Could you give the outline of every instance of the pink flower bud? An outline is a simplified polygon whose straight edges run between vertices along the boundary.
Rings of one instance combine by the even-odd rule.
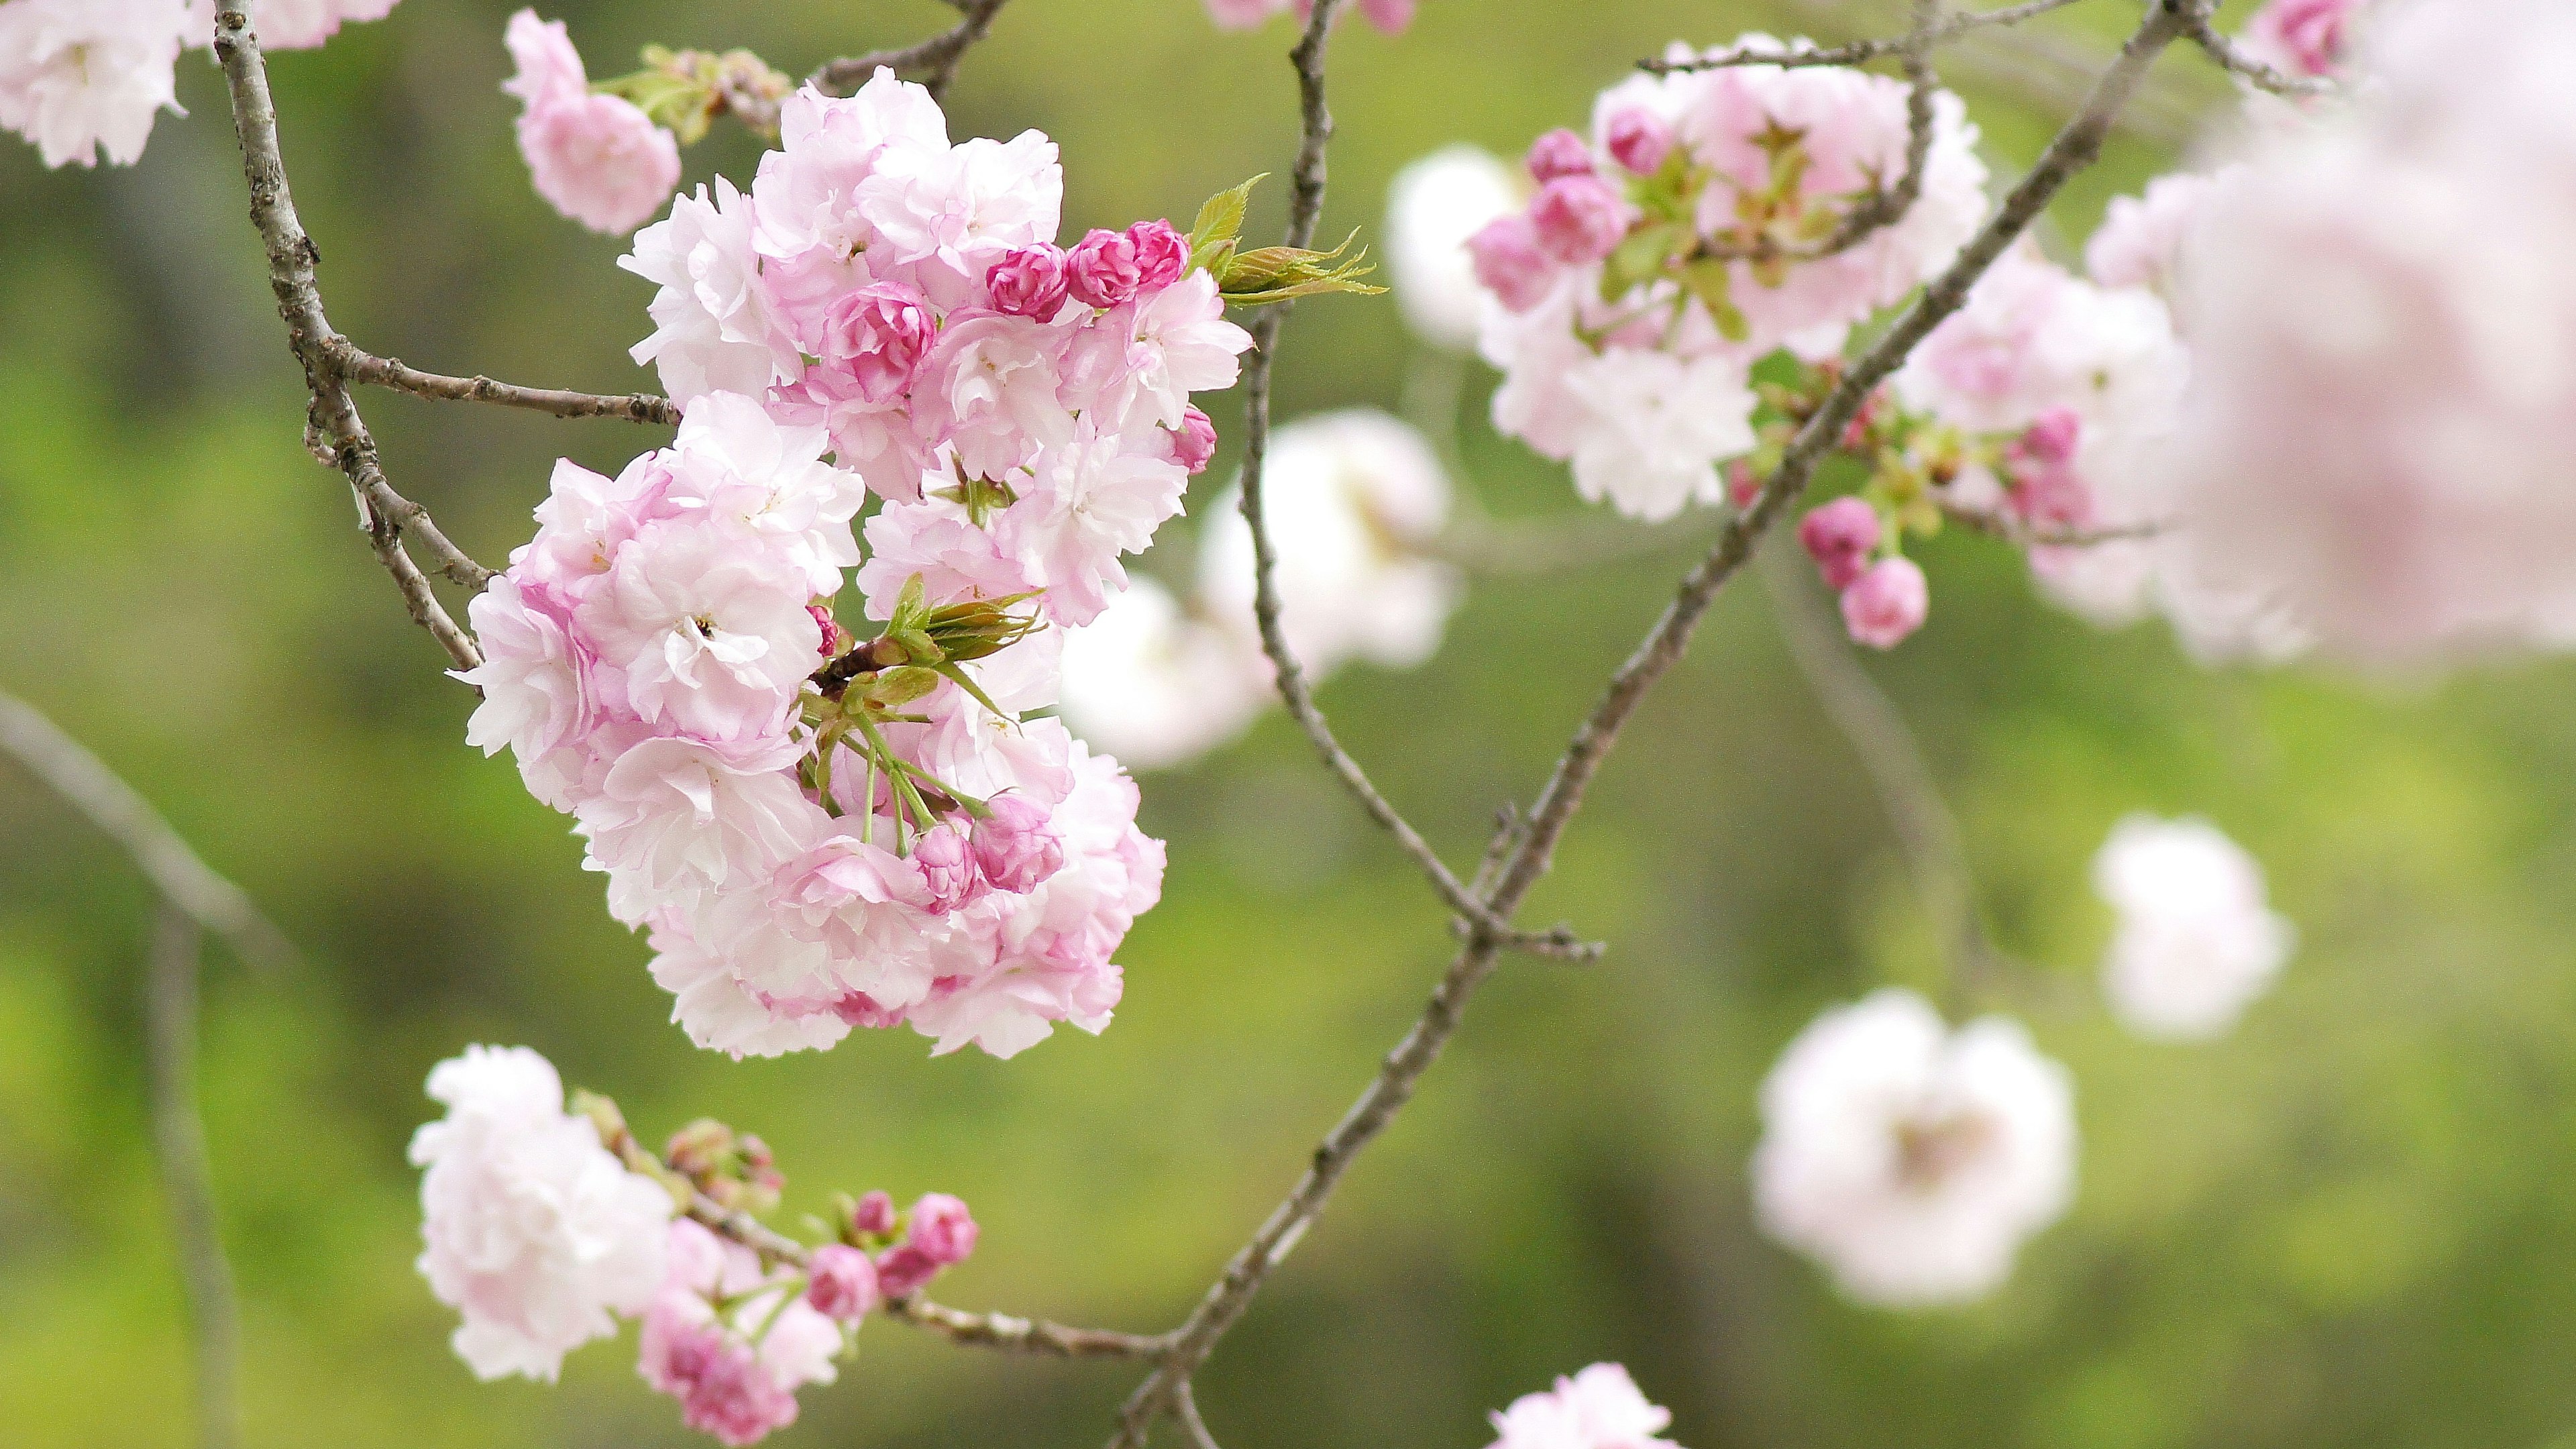
[[[1204,471],[1216,451],[1217,435],[1211,419],[1195,405],[1185,406],[1183,422],[1177,429],[1166,430],[1169,459],[1194,476]]]
[[[815,1249],[809,1261],[809,1284],[806,1296],[808,1303],[819,1312],[842,1323],[856,1324],[877,1306],[881,1294],[875,1263],[863,1252],[840,1243],[830,1243]]]
[[[1637,175],[1651,175],[1663,166],[1675,143],[1675,135],[1670,125],[1651,111],[1641,108],[1629,108],[1612,115],[1605,128],[1606,147],[1616,162],[1625,169]]]
[[[936,335],[926,300],[914,289],[901,283],[879,282],[838,297],[825,313],[818,356],[848,370],[869,402],[887,402],[905,392]]]
[[[1067,262],[1069,288],[1074,298],[1087,305],[1102,308],[1114,307],[1130,299],[1140,286],[1141,276],[1135,247],[1126,235],[1096,228],[1072,249]]]
[[[1049,826],[1049,811],[1023,796],[1007,792],[993,796],[988,802],[989,816],[974,823],[972,841],[974,860],[993,887],[1015,893],[1027,893],[1062,868],[1064,858],[1059,838]]]
[[[2294,73],[2316,78],[2334,75],[2345,53],[2350,16],[2361,0],[2274,0],[2248,19],[2242,35],[2259,57],[2271,60]]]
[[[833,659],[850,647],[851,637],[839,627],[828,605],[810,602],[806,610],[817,623],[820,636],[820,657],[825,660]]]
[[[1068,296],[1067,254],[1048,242],[1013,249],[989,268],[985,280],[994,310],[1040,321],[1052,320]]]
[[[1868,559],[1882,541],[1882,525],[1876,510],[1860,498],[1847,496],[1812,510],[1800,522],[1798,540],[1815,561],[1827,585],[1839,591],[1852,587],[1868,567]]]
[[[965,1202],[948,1194],[928,1193],[913,1205],[907,1241],[942,1267],[963,1261],[975,1248],[979,1230]]]
[[[889,1193],[872,1190],[860,1199],[853,1213],[853,1228],[862,1235],[883,1236],[894,1231],[898,1217]]]
[[[880,1290],[887,1299],[898,1299],[907,1297],[932,1281],[944,1265],[915,1245],[907,1243],[879,1255],[874,1264]]]
[[[912,859],[921,872],[933,897],[927,908],[934,914],[944,914],[964,904],[981,883],[967,839],[955,828],[944,823],[920,836],[913,846]]]
[[[2041,464],[2063,464],[2073,461],[2081,441],[2083,425],[2081,416],[2071,408],[2057,407],[2045,411],[2010,447],[2017,456]]]
[[[1535,225],[1526,214],[1516,213],[1492,221],[1467,241],[1478,280],[1516,314],[1529,311],[1544,300],[1556,277],[1556,264],[1541,250]]]
[[[1763,480],[1748,461],[1740,458],[1729,461],[1724,468],[1724,480],[1729,500],[1739,510],[1750,508],[1762,490]]]
[[[1595,175],[1564,176],[1545,184],[1531,203],[1529,217],[1535,228],[1538,248],[1554,259],[1569,266],[1583,266],[1607,257],[1625,236],[1628,228],[1628,207],[1616,190]]]
[[[1189,243],[1168,220],[1139,221],[1127,229],[1126,236],[1134,252],[1139,275],[1139,290],[1159,290],[1180,279],[1189,268]]]
[[[1928,581],[1919,566],[1904,557],[1887,557],[1870,566],[1842,595],[1841,608],[1848,633],[1854,641],[1877,649],[1891,649],[1921,627],[1928,614]]]
[[[1531,145],[1525,159],[1527,170],[1534,180],[1542,185],[1562,177],[1590,175],[1595,171],[1594,159],[1589,147],[1581,137],[1569,129],[1559,128],[1541,135]]]

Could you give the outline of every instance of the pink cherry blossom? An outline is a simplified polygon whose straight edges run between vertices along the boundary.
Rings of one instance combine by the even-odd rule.
[[[1179,512],[1188,476],[1179,466],[1160,457],[1129,451],[1120,435],[1103,433],[1087,418],[1066,444],[1043,451],[1021,496],[999,519],[996,537],[1046,591],[1044,606],[1050,617],[1072,626],[1088,622],[1126,581],[1119,555],[1143,550],[1160,523]]]
[[[1095,228],[1067,254],[1068,287],[1075,299],[1090,307],[1113,308],[1134,296],[1143,279],[1134,244],[1125,234]]]
[[[1603,127],[1605,148],[1620,166],[1636,175],[1650,176],[1659,170],[1677,142],[1673,128],[1664,118],[1643,107],[1629,107],[1613,112]]]
[[[841,295],[826,310],[816,355],[826,363],[848,370],[861,396],[871,402],[887,402],[908,389],[935,337],[935,326],[925,299],[913,287],[890,282],[870,285]]]
[[[993,310],[1042,322],[1053,320],[1069,294],[1066,254],[1052,242],[1012,249],[988,269],[986,280]]]
[[[1542,186],[1563,177],[1593,175],[1596,168],[1590,147],[1580,135],[1569,129],[1559,128],[1542,134],[1532,143],[1523,161],[1531,179]]]
[[[2323,78],[2337,74],[2346,56],[2350,32],[2364,0],[2271,0],[2247,20],[2240,39],[2248,53],[2294,75]]]
[[[1671,1422],[1670,1412],[1648,1401],[1621,1365],[1600,1362],[1568,1378],[1559,1378],[1551,1390],[1527,1395],[1490,1417],[1498,1437],[1491,1449],[1673,1449],[1669,1442],[1657,1437]]]
[[[1138,269],[1140,290],[1160,290],[1179,280],[1188,269],[1190,249],[1187,239],[1168,220],[1157,219],[1135,222],[1127,229],[1126,236],[1135,253]]]
[[[1216,452],[1217,437],[1213,422],[1206,413],[1193,405],[1185,408],[1181,426],[1167,430],[1170,459],[1194,476],[1204,471]]]
[[[505,36],[519,71],[504,87],[526,105],[517,125],[518,140],[539,194],[566,215],[601,233],[623,234],[648,221],[678,186],[680,167],[676,140],[627,99],[589,92],[586,72],[562,21],[542,22],[531,9],[513,15]]]
[[[928,1193],[917,1200],[910,1212],[906,1240],[938,1264],[949,1266],[964,1261],[974,1250],[979,1231],[966,1203],[956,1197],[941,1193]]]
[[[1893,648],[1921,627],[1928,613],[1928,582],[1921,568],[1910,559],[1889,556],[1872,564],[1842,592],[1841,608],[1847,630],[1854,641],[1881,650]]]
[[[1631,209],[1615,189],[1588,171],[1560,176],[1543,184],[1528,210],[1539,248],[1555,261],[1570,266],[1584,266],[1607,257],[1627,232]],[[1563,133],[1572,144],[1581,145],[1568,131]]]
[[[1515,212],[1491,222],[1468,239],[1467,246],[1473,257],[1476,276],[1513,312],[1528,312],[1545,300],[1558,275],[1556,261],[1541,245],[1536,225],[1527,214]]]
[[[952,318],[927,362],[916,389],[917,419],[949,440],[959,467],[970,477],[997,479],[1029,463],[1038,450],[1070,438],[1073,420],[1060,395],[1062,337],[1047,324],[991,312]]]
[[[35,144],[46,167],[93,166],[101,153],[111,164],[130,165],[140,158],[159,110],[179,111],[174,93],[176,61],[184,44],[204,43],[212,32],[205,13],[184,0],[14,0],[0,6],[0,125]]]
[[[1797,539],[1814,560],[1828,587],[1840,591],[1850,588],[1869,567],[1869,556],[1876,551],[1884,535],[1878,511],[1861,498],[1846,496],[1812,510],[1800,522]]]
[[[1048,810],[1018,793],[1003,793],[986,802],[989,814],[975,822],[971,835],[974,859],[983,877],[1000,890],[1026,895],[1063,866],[1061,843],[1050,826]]]
[[[782,733],[789,703],[819,651],[819,629],[805,609],[808,592],[803,576],[709,529],[679,519],[648,524],[622,552],[607,578],[577,609],[576,622],[586,640],[624,674],[628,697],[642,718],[708,740],[763,738]]]
[[[874,1264],[866,1254],[840,1243],[827,1243],[814,1250],[808,1263],[809,1284],[805,1300],[817,1311],[839,1322],[853,1324],[863,1319],[880,1302],[880,1291]]]

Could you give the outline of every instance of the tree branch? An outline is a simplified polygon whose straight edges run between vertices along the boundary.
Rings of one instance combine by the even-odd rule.
[[[2020,547],[2080,548],[2121,541],[2142,541],[2163,534],[2171,525],[2155,522],[2083,528],[2034,524],[2006,513],[1984,510],[1945,501],[1937,504],[1943,517],[1970,530],[2006,541]]]
[[[175,903],[164,902],[157,913],[145,1004],[149,1101],[155,1152],[172,1229],[192,1331],[200,1449],[230,1449],[238,1437],[237,1393],[238,1323],[232,1276],[221,1240],[195,1086],[201,927],[199,921]]]
[[[1270,401],[1277,340],[1292,302],[1267,307],[1251,327],[1254,347],[1243,376],[1246,398],[1245,454],[1241,475],[1240,510],[1249,528],[1254,550],[1255,617],[1262,648],[1274,668],[1276,686],[1287,709],[1329,769],[1427,877],[1446,906],[1475,931],[1518,947],[1535,948],[1541,939],[1515,934],[1504,917],[1493,916],[1343,747],[1315,701],[1303,667],[1286,638],[1276,574],[1278,556],[1264,510],[1265,468],[1271,433]],[[1332,120],[1326,103],[1324,65],[1330,27],[1344,0],[1319,0],[1290,58],[1299,78],[1302,123],[1300,148],[1293,170],[1286,246],[1303,249],[1311,244],[1323,203]]]
[[[1542,876],[1603,759],[1652,686],[1677,662],[1719,589],[1739,570],[1762,535],[1803,491],[1866,397],[1938,323],[1962,306],[1969,290],[2071,178],[2094,160],[2117,113],[2155,60],[2212,0],[2152,0],[2145,20],[2095,86],[2083,110],[2064,127],[1987,224],[1890,331],[1857,362],[1793,441],[1750,508],[1729,521],[1708,556],[1684,578],[1666,612],[1611,679],[1596,707],[1577,730],[1524,822],[1503,827],[1521,834],[1494,875],[1487,899],[1496,917],[1507,919]],[[1321,1213],[1343,1174],[1410,1098],[1459,1025],[1468,1000],[1496,965],[1499,947],[1489,938],[1473,935],[1444,974],[1423,1012],[1352,1107],[1314,1150],[1308,1168],[1172,1336],[1171,1351],[1124,1404],[1111,1449],[1138,1449],[1152,1420],[1170,1408],[1180,1383],[1189,1379]]]
[[[1158,1358],[1168,1350],[1168,1336],[1135,1335],[1115,1331],[1078,1328],[999,1313],[974,1314],[940,1305],[916,1293],[885,1302],[882,1311],[890,1318],[937,1333],[960,1345],[1060,1358]],[[774,1231],[749,1214],[730,1210],[699,1192],[687,1208],[692,1219],[772,1260],[802,1267],[810,1258],[807,1246]]]
[[[653,394],[599,395],[563,390],[518,387],[479,375],[468,378],[449,377],[416,370],[398,360],[373,356],[342,336],[331,335],[321,347],[338,377],[434,399],[485,403],[545,413],[564,418],[614,418],[640,423],[675,425],[681,420],[681,410],[667,399]]]
[[[245,962],[264,971],[283,971],[296,963],[297,953],[284,934],[264,917],[241,889],[209,868],[151,805],[91,752],[27,702],[0,691],[0,752],[6,753],[124,849],[158,894],[207,930],[225,939]]]
[[[1946,44],[1978,30],[2017,24],[2071,5],[2080,0],[2031,0],[2027,3],[1997,9],[1963,13],[1904,37],[1862,40],[1835,47],[1786,50],[1777,47],[1743,46],[1686,60],[1649,59],[1638,61],[1637,68],[1657,76],[1751,66],[1772,66],[1785,69],[1853,66],[1906,53],[1911,48],[1927,48]]]
[[[1175,1414],[1194,1449],[1222,1449],[1202,1417],[1195,1402],[1193,1385],[1184,1379],[1178,1386],[1175,1396]]]
[[[2219,32],[2205,14],[2187,25],[2185,35],[2224,69],[2268,93],[2289,98],[2307,98],[2335,94],[2340,88],[2332,79],[2290,75],[2247,54],[2230,39]]]
[[[1007,0],[949,0],[962,17],[954,27],[915,44],[832,60],[814,70],[804,82],[830,95],[849,95],[867,82],[878,68],[922,73],[922,82],[935,99],[943,97],[966,53],[984,39],[994,19]],[[728,97],[728,108],[749,127],[774,133],[779,123],[779,101]]]
[[[316,275],[320,254],[296,216],[279,145],[275,111],[257,42],[242,11],[218,12],[214,47],[225,72],[251,200],[251,216],[265,243],[271,285],[311,396],[309,419],[312,439],[330,456],[356,492],[373,551],[394,579],[413,618],[433,635],[461,669],[472,669],[482,661],[472,641],[447,613],[404,547],[405,532],[418,539],[450,580],[479,591],[494,575],[449,542],[423,509],[397,493],[384,478],[373,441],[333,360],[331,344],[336,337],[323,310]]]

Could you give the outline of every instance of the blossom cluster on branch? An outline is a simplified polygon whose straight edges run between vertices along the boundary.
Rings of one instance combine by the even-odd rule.
[[[799,1387],[832,1381],[862,1322],[886,1302],[908,1298],[973,1251],[979,1230],[963,1201],[934,1192],[899,1214],[885,1193],[836,1199],[827,1241],[789,1256],[716,1234],[690,1214],[701,1206],[752,1216],[775,1207],[783,1181],[763,1143],[708,1120],[689,1125],[658,1155],[641,1147],[608,1100],[577,1092],[569,1106],[555,1067],[532,1049],[475,1046],[433,1070],[427,1088],[448,1113],[416,1132],[410,1156],[423,1169],[424,1247],[418,1266],[438,1297],[461,1314],[453,1346],[478,1376],[554,1380],[567,1351],[615,1332],[619,1318],[641,1321],[639,1372],[649,1385],[679,1401],[684,1421],[729,1446],[749,1445],[797,1419]]]
[[[510,748],[537,797],[575,816],[619,920],[652,932],[656,974],[699,1043],[741,1055],[827,1046],[855,1027],[908,1023],[949,1051],[969,1043],[1008,1057],[1064,1021],[1099,1031],[1121,993],[1112,953],[1161,888],[1162,847],[1134,829],[1135,786],[1054,720],[1020,718],[1058,694],[1058,627],[1090,622],[1127,583],[1119,555],[1145,547],[1215,443],[1191,392],[1231,384],[1247,338],[1185,236],[1161,220],[1056,246],[1062,179],[1054,145],[1039,134],[953,144],[928,92],[882,71],[850,99],[798,93],[750,193],[719,180],[640,233],[627,266],[661,286],[637,360],[654,362],[687,417],[673,446],[639,457],[614,480],[561,464],[536,537],[470,611],[487,651],[471,738],[488,751]],[[831,612],[852,571],[874,638],[855,640]],[[864,558],[851,521],[874,493]]]

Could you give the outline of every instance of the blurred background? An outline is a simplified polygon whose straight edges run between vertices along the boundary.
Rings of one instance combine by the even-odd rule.
[[[2038,601],[2010,550],[1960,535],[1932,544],[1933,627],[1868,667],[1910,719],[1956,812],[1996,939],[2049,974],[1999,997],[2078,1078],[2081,1196],[1988,1304],[1922,1316],[1858,1309],[1750,1225],[1745,1176],[1761,1073],[1815,1012],[1891,979],[1937,991],[1946,968],[1878,798],[1787,656],[1764,591],[1748,576],[1632,728],[1528,914],[1614,943],[1598,967],[1509,963],[1440,1068],[1199,1381],[1208,1418],[1227,1445],[1483,1445],[1485,1411],[1596,1359],[1625,1360],[1689,1446],[2551,1445],[2576,1421],[2576,871],[2576,667],[2546,662],[2433,681],[2195,667],[2157,624],[2105,636]],[[1065,1032],[1008,1064],[866,1032],[827,1054],[739,1064],[688,1047],[560,819],[461,740],[469,703],[363,548],[344,487],[300,449],[302,394],[262,281],[219,81],[200,51],[137,169],[46,173],[29,147],[0,143],[0,676],[131,779],[305,948],[301,969],[265,976],[211,952],[202,1075],[217,1194],[243,1300],[250,1445],[627,1446],[697,1443],[616,1346],[575,1353],[562,1386],[478,1385],[444,1345],[452,1321],[415,1276],[417,1180],[402,1158],[429,1065],[471,1041],[535,1045],[654,1137],[703,1112],[765,1135],[788,1173],[791,1215],[838,1188],[962,1194],[986,1232],[942,1299],[1140,1331],[1176,1322],[1409,1023],[1448,952],[1431,896],[1277,716],[1198,765],[1146,777],[1144,825],[1172,844],[1167,895],[1127,942],[1128,997],[1104,1037]],[[0,764],[0,1416],[12,1443],[154,1447],[189,1439],[185,1322],[143,1114],[140,995],[152,900],[121,855],[15,768]],[[614,392],[651,385],[626,359],[650,290],[534,196],[512,145],[500,0],[418,0],[318,51],[272,59],[286,146],[335,323],[365,346],[435,369]],[[1190,209],[1293,150],[1289,26],[1220,36],[1194,0],[1020,0],[967,63],[949,106],[957,134],[1044,129],[1065,148],[1068,231]],[[1687,529],[1667,548],[1587,569],[1477,580],[1438,659],[1411,673],[1347,669],[1324,692],[1353,749],[1455,862],[1473,858],[1497,804],[1526,796],[1700,543]],[[1336,43],[1331,233],[1376,225],[1395,168],[1458,138],[1511,155],[1670,38],[1712,44],[1751,27],[1836,38],[1894,28],[1888,8],[1667,0],[1429,0],[1400,40],[1352,24]],[[2133,809],[2207,814],[2259,856],[2303,943],[2280,988],[2215,1045],[2150,1047],[2112,1027],[2091,987],[2108,924],[2086,870],[2111,822]],[[779,1446],[1092,1445],[1135,1371],[972,1353],[883,1322]],[[362,398],[394,479],[487,562],[522,540],[557,453],[609,471],[662,434],[377,395]],[[649,42],[751,46],[788,71],[945,25],[932,3],[561,3],[598,76]],[[2107,4],[1952,59],[2000,177],[2027,162],[2133,7]],[[1282,352],[1283,414],[1401,402],[1426,356],[1378,297],[1302,308]],[[2049,221],[2062,256],[2113,196],[2167,167],[2226,88],[2178,54],[2134,126]],[[1487,430],[1472,373],[1463,451],[1477,493],[1506,517],[1575,510],[1563,473]],[[755,143],[722,125],[688,166],[748,180]],[[1186,575],[1187,521],[1146,567]]]

